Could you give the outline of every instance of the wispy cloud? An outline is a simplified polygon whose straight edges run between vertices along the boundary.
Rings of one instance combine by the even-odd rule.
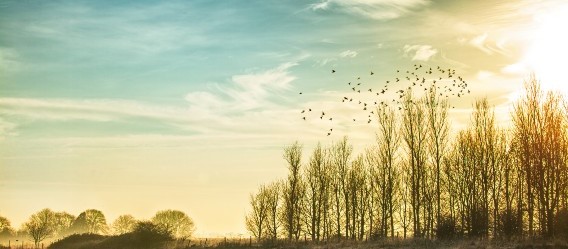
[[[492,55],[496,53],[505,54],[505,42],[504,40],[494,41],[490,40],[489,37],[488,33],[485,33],[475,36],[469,40],[465,39],[458,40],[462,43],[467,43],[467,44],[476,48],[489,55]]]
[[[429,45],[406,45],[403,47],[404,55],[407,57],[411,57],[413,62],[414,61],[427,61],[432,57],[438,53],[438,50]]]
[[[426,0],[324,0],[310,5],[309,8],[315,11],[334,10],[336,9],[351,14],[363,16],[368,18],[380,20],[393,19],[400,17],[412,11],[426,6],[430,4],[430,1]]]
[[[347,50],[340,53],[341,58],[342,57],[348,57],[353,58],[357,56],[359,54],[355,51],[349,50]]]
[[[227,136],[231,137],[256,136],[264,137],[275,142],[274,137],[280,137],[280,143],[291,134],[315,134],[321,127],[314,125],[307,129],[299,125],[290,125],[296,123],[301,124],[300,115],[291,96],[298,96],[297,92],[290,91],[295,87],[291,84],[296,78],[289,70],[298,63],[288,62],[267,70],[233,76],[228,84],[211,84],[208,90],[188,92],[185,97],[187,106],[161,105],[130,100],[96,99],[81,100],[77,99],[21,98],[0,98],[0,114],[11,122],[3,122],[1,130],[3,135],[8,131],[17,131],[17,123],[12,124],[11,120],[26,120],[30,122],[50,121],[61,122],[79,121],[98,122],[119,122],[144,119],[154,124],[160,123],[181,131],[190,131],[194,134],[204,136]]]
[[[292,81],[297,79],[289,73],[288,69],[298,64],[290,62],[281,65],[276,68],[262,72],[240,75],[236,75],[231,78],[231,85],[224,87],[219,85],[215,85],[214,91],[207,92],[205,91],[191,92],[186,95],[185,99],[190,105],[190,111],[200,112],[205,111],[220,114],[218,115],[230,113],[264,109],[276,105],[270,98],[290,89]]]

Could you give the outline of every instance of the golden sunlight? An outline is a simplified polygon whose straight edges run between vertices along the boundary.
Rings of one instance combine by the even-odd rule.
[[[568,86],[566,60],[568,57],[568,35],[565,31],[568,23],[568,5],[560,6],[553,11],[548,11],[536,17],[535,22],[537,23],[535,32],[533,33],[532,44],[527,53],[524,59],[524,63],[534,71],[537,77],[541,82],[543,90],[547,90],[560,91],[563,95],[568,95]]]

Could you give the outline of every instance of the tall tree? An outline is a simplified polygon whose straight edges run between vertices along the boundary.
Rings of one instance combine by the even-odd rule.
[[[347,137],[343,137],[343,139],[333,145],[332,152],[332,161],[335,181],[334,188],[336,210],[337,235],[339,239],[341,236],[341,224],[345,224],[345,237],[349,237],[350,226],[350,211],[351,207],[350,205],[349,190],[347,187],[347,179],[353,147],[349,143]],[[343,209],[344,218],[343,222],[341,219],[342,217],[341,212]]]
[[[442,162],[445,155],[448,139],[449,130],[448,113],[449,103],[447,99],[440,99],[437,93],[436,88],[433,84],[427,93],[424,97],[424,101],[426,109],[426,118],[428,122],[428,141],[430,156],[432,165],[433,165],[435,185],[436,211],[436,222],[440,222],[442,208],[441,199],[441,195],[442,191],[441,186],[441,182]]]
[[[545,95],[541,90],[538,82],[533,76],[525,85],[526,95],[516,103],[513,115],[515,144],[519,147],[517,151],[522,166],[526,188],[526,208],[528,215],[529,236],[534,236],[535,222],[536,221],[543,236],[550,237],[554,235],[555,215],[559,209],[560,203],[568,181],[565,176],[567,151],[568,150],[566,134],[566,113],[562,107],[562,100],[560,96],[550,92]],[[535,210],[537,215],[535,220]]]
[[[403,122],[402,137],[406,148],[407,156],[406,162],[408,166],[410,177],[407,178],[410,189],[410,203],[412,208],[413,228],[413,233],[414,237],[423,237],[422,230],[421,211],[424,199],[423,196],[426,180],[426,145],[427,127],[422,125],[426,120],[425,112],[423,102],[414,100],[411,89],[404,95],[403,106]]]
[[[323,230],[323,221],[325,214],[325,208],[328,197],[328,174],[325,169],[327,161],[327,151],[318,143],[311,156],[308,164],[304,171],[306,186],[305,207],[306,205],[305,219],[306,231],[313,241],[318,241],[321,239]]]
[[[266,232],[266,229],[268,221],[268,190],[265,186],[261,186],[259,191],[256,195],[250,194],[250,201],[251,209],[249,213],[245,218],[247,231],[250,231],[259,241],[266,235],[262,232]]]
[[[267,217],[266,216],[267,222],[267,237],[272,240],[272,242],[276,241],[279,235],[279,231],[281,224],[279,217],[279,211],[281,207],[281,199],[282,195],[281,192],[284,184],[280,181],[277,181],[270,184],[266,187]]]
[[[285,148],[283,157],[287,161],[289,173],[287,179],[283,197],[284,197],[284,228],[287,234],[288,240],[292,240],[293,239],[298,240],[300,235],[301,227],[301,215],[303,192],[303,187],[304,187],[301,175],[301,167],[302,147],[297,141],[295,143]]]

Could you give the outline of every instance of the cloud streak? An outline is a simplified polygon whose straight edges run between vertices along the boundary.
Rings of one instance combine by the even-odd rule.
[[[426,6],[430,4],[430,1],[426,0],[325,0],[308,6],[314,11],[320,11],[337,10],[351,14],[378,20],[385,20],[398,18],[418,9]]]
[[[340,56],[345,58],[346,57],[354,58],[355,57],[359,54],[355,51],[349,50],[347,50],[342,52],[341,51]]]

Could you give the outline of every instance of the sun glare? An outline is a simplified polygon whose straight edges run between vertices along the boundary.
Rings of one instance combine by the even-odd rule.
[[[536,75],[539,80],[544,90],[548,90],[559,91],[565,95],[568,95],[568,76],[567,72],[568,46],[568,35],[566,32],[566,26],[568,23],[568,5],[564,5],[553,10],[537,16],[535,19],[537,26],[532,38],[532,44],[527,53],[524,61]]]

